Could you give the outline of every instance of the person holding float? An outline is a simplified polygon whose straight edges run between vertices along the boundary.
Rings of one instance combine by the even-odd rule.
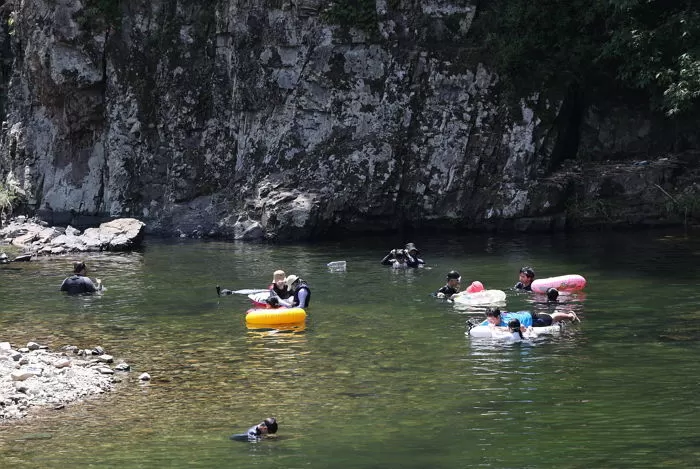
[[[286,300],[280,300],[280,304],[290,307],[307,308],[310,302],[311,292],[309,287],[306,281],[296,275],[292,274],[285,279],[285,284],[293,296]]]
[[[452,271],[448,272],[446,277],[447,279],[445,285],[436,291],[434,295],[438,298],[445,299],[449,299],[453,295],[459,293],[459,286],[461,281],[461,277],[458,271]]]
[[[519,281],[514,285],[514,289],[519,290],[528,291],[532,291],[531,285],[535,278],[535,274],[534,270],[530,267],[525,266],[521,268],[519,272]]]
[[[518,319],[521,325],[527,327],[546,327],[564,320],[569,320],[573,322],[580,322],[577,315],[573,311],[565,313],[564,312],[544,313],[538,313],[526,311],[516,312],[507,312],[501,313],[500,309],[496,308],[489,308],[486,313],[487,319],[481,325],[490,325],[496,327],[507,328],[509,320]]]

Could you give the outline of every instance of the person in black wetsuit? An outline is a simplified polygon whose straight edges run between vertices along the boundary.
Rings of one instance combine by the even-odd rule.
[[[447,274],[447,283],[442,287],[435,292],[435,296],[438,298],[449,298],[453,295],[459,292],[459,288],[461,277],[458,272],[453,270]]]
[[[519,275],[519,282],[515,284],[514,288],[518,290],[528,291],[532,291],[531,285],[535,278],[534,270],[530,267],[521,267]]]
[[[417,268],[425,264],[424,260],[417,257],[420,253],[416,247],[414,243],[407,243],[404,250],[406,254],[407,258],[407,267]]]
[[[256,442],[260,441],[268,434],[273,434],[277,432],[278,426],[275,417],[269,417],[262,422],[250,428],[246,433],[236,434],[230,436],[230,439],[237,441]]]
[[[102,284],[100,279],[96,279],[95,284],[87,275],[87,268],[84,262],[80,261],[75,261],[73,265],[74,274],[64,280],[59,290],[71,294],[95,293],[103,290]]]
[[[406,256],[403,249],[392,249],[381,261],[381,265],[387,265],[391,266],[396,269],[400,269],[408,267],[406,261]]]

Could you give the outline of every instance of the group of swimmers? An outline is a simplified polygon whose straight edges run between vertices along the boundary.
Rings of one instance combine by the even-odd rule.
[[[489,308],[486,313],[486,322],[492,327],[519,335],[520,339],[537,335],[536,328],[548,326],[564,320],[579,321],[577,315],[573,312],[536,313],[532,312],[502,312],[497,308]],[[285,307],[298,307],[305,308],[309,306],[311,295],[310,289],[306,281],[294,274],[287,276],[283,270],[276,270],[273,274],[272,284],[268,287],[270,296],[264,300],[270,308]],[[101,292],[104,288],[99,278],[93,282],[87,275],[87,265],[80,260],[73,263],[73,274],[63,281],[60,290],[72,294]],[[384,265],[390,265],[395,268],[417,268],[425,264],[424,260],[418,257],[420,253],[414,243],[407,243],[403,249],[393,249],[380,261]],[[276,433],[279,425],[273,416],[252,427],[245,433],[231,435],[232,440],[253,442],[259,441],[267,435]],[[435,296],[447,299],[459,293],[461,277],[458,271],[449,271],[446,277],[446,284],[435,292]],[[519,273],[519,280],[513,288],[525,291],[531,291],[531,285],[535,277],[534,270],[530,267],[522,267]],[[465,293],[474,293],[484,289],[480,282],[474,281],[465,289]],[[548,301],[556,302],[560,292],[551,287],[547,292]],[[223,290],[217,287],[218,295],[234,293],[229,290]]]
[[[531,337],[537,334],[535,328],[550,326],[565,320],[576,322],[580,321],[575,312],[560,312],[556,311],[548,313],[540,312],[502,312],[497,308],[489,308],[486,313],[487,319],[483,324],[498,328],[503,331],[517,333],[522,340],[525,336]],[[460,293],[459,289],[461,278],[459,272],[453,270],[447,273],[446,284],[433,294],[438,298],[449,299]],[[532,267],[521,267],[519,274],[519,281],[514,285],[513,289],[524,291],[532,291],[531,285],[535,278],[535,273]],[[484,287],[480,282],[474,281],[463,291],[468,294],[483,291]],[[546,294],[548,303],[556,303],[560,292],[555,288],[548,288]]]

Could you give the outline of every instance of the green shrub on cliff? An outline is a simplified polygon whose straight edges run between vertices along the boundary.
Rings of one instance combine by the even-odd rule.
[[[0,226],[2,226],[6,218],[11,215],[14,205],[18,198],[18,194],[16,190],[13,186],[0,183]]]
[[[118,27],[121,22],[122,14],[122,0],[85,0],[83,7],[78,14],[76,18],[83,29],[102,30],[108,28]]]
[[[360,29],[371,35],[376,34],[378,20],[375,0],[335,0],[329,4],[324,12],[323,16],[326,21],[343,26]]]
[[[653,104],[670,115],[700,109],[700,5],[689,0],[554,0],[546,2],[533,2],[529,0],[495,0],[483,8],[477,16],[474,33],[490,51],[505,85],[516,88],[519,95],[542,90],[542,86],[564,88],[573,85],[592,92],[603,89],[625,88],[642,90],[648,94]]]

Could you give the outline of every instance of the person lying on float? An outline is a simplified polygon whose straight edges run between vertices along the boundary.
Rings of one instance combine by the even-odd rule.
[[[573,322],[579,321],[578,317],[573,311],[565,313],[563,312],[556,312],[551,314],[547,313],[538,313],[525,311],[521,312],[502,312],[497,308],[489,308],[486,312],[487,319],[480,325],[488,325],[494,327],[498,327],[504,330],[508,328],[508,322],[517,318],[521,325],[525,327],[546,327],[564,320],[570,320]]]

